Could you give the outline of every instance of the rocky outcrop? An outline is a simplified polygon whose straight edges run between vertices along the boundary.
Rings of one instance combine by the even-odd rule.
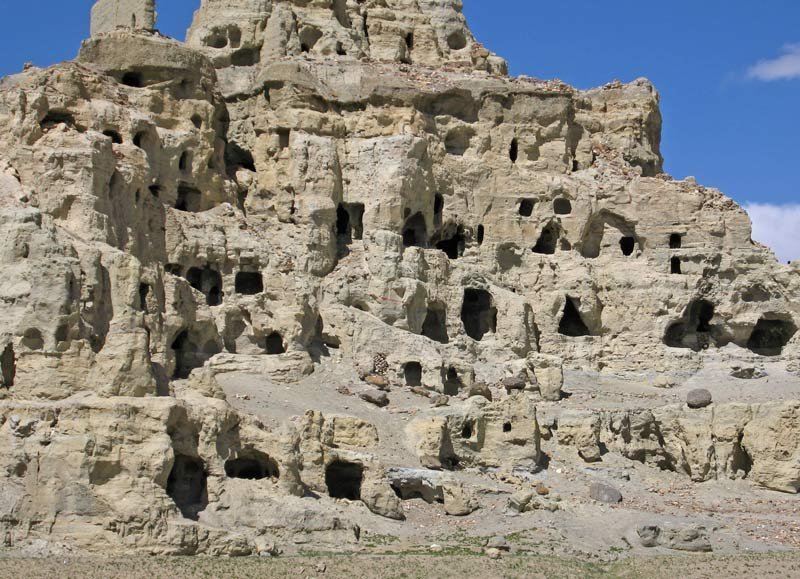
[[[131,549],[154,553],[271,554],[279,542],[343,545],[359,538],[360,527],[347,516],[365,505],[371,513],[398,521],[406,515],[388,472],[393,460],[408,468],[528,474],[543,467],[537,406],[558,405],[564,396],[564,369],[685,375],[723,348],[740,368],[767,360],[798,369],[800,304],[797,266],[780,266],[770,251],[752,242],[748,215],[721,192],[663,174],[658,92],[644,79],[581,91],[557,81],[507,77],[505,62],[481,46],[467,28],[460,0],[313,1],[203,0],[184,45],[153,31],[153,1],[100,0],[93,11],[92,32],[76,60],[0,80],[0,376],[0,462],[7,466],[0,504],[0,526],[9,544],[38,535],[93,549]],[[601,461],[605,449],[701,480],[743,476],[772,489],[798,491],[797,403],[562,413],[556,436],[588,461]],[[393,441],[395,456],[381,456],[381,421],[320,410],[317,399],[304,399],[304,411],[270,426],[228,404],[220,380],[236,374],[255,375],[290,390],[334,356],[336,363],[382,388],[368,397],[390,415],[394,389],[436,395],[436,406],[408,417],[407,440]],[[467,515],[478,506],[469,486],[454,478],[433,486],[449,515]],[[331,392],[350,392],[345,384],[329,383]]]
[[[493,403],[481,396],[472,397],[462,404],[432,409],[412,421],[407,428],[408,439],[423,466],[434,469],[452,469],[458,466],[487,466],[504,468],[509,470],[515,467],[532,469],[536,467],[540,458],[540,433],[536,416],[536,409],[529,397],[521,392]]]
[[[563,413],[558,419],[557,437],[559,444],[573,446],[586,463],[600,461],[605,452],[616,452],[627,458],[663,469],[685,474],[697,482],[719,479],[748,479],[766,488],[795,493],[800,491],[800,470],[797,465],[800,454],[800,429],[797,422],[800,405],[796,402],[778,402],[763,404],[728,404],[693,410],[675,405],[648,410],[605,411],[572,411]]]

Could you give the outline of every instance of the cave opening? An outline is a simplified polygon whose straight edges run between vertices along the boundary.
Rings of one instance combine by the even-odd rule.
[[[406,220],[402,233],[403,243],[404,247],[425,247],[427,244],[427,226],[423,214],[420,211]]]
[[[103,135],[111,139],[112,143],[117,144],[122,144],[123,140],[120,133],[115,130],[111,129],[103,130]]]
[[[220,346],[213,340],[207,340],[201,348],[198,343],[198,337],[195,333],[188,330],[182,330],[172,342],[171,347],[175,361],[175,365],[173,373],[173,379],[187,379],[194,369],[202,367],[209,359],[221,351]]]
[[[518,141],[516,137],[512,139],[509,149],[509,157],[512,163],[516,163],[518,156]]]
[[[783,352],[784,347],[788,344],[797,331],[797,327],[792,321],[779,319],[771,319],[761,318],[757,323],[747,342],[747,348],[757,354],[764,356],[780,356]]]
[[[494,307],[492,295],[488,291],[481,289],[466,288],[464,292],[461,314],[461,318],[466,332],[469,337],[477,341],[481,341],[486,334],[496,332],[497,326],[497,308]]]
[[[582,318],[579,309],[574,298],[568,296],[566,300],[562,316],[559,325],[559,333],[569,337],[579,337],[590,336],[591,333]]]
[[[672,257],[670,261],[670,270],[671,274],[675,275],[682,274],[682,268],[681,259],[678,257]]]
[[[180,183],[178,186],[177,197],[175,205],[175,209],[179,211],[196,213],[201,210],[202,193],[198,189],[185,183]]]
[[[672,233],[669,238],[669,249],[680,249],[682,246],[682,238],[681,234],[676,233]]]
[[[558,215],[568,215],[572,213],[572,205],[570,200],[565,198],[556,198],[553,203],[554,212]]]
[[[664,337],[664,342],[667,346],[675,348],[686,348],[698,351],[706,348],[714,343],[712,321],[715,314],[715,306],[705,299],[695,299],[688,306],[681,320],[673,323],[668,327]]]
[[[220,273],[209,266],[202,267],[204,268],[194,267],[190,268],[186,274],[186,278],[191,287],[199,291],[205,295],[206,299],[206,304],[211,307],[221,305],[223,296],[222,287],[222,278]]]
[[[14,384],[16,373],[16,359],[13,344],[9,343],[5,347],[0,358],[0,374],[2,378],[2,382],[1,386],[7,388],[11,388]]]
[[[519,201],[518,211],[519,215],[523,217],[530,217],[533,213],[534,208],[535,204],[534,200],[530,199],[523,199]]]
[[[263,277],[259,271],[241,271],[236,274],[235,281],[235,290],[237,294],[246,295],[256,295],[264,292]]]
[[[454,260],[462,257],[466,246],[466,238],[462,226],[458,226],[454,234],[449,238],[440,241],[436,244],[436,248],[442,251],[447,255],[449,259]]]
[[[360,500],[361,496],[361,489],[363,481],[363,466],[359,464],[345,461],[335,461],[328,465],[325,472],[325,480],[330,498],[345,499],[355,501]]]
[[[532,249],[534,253],[546,255],[551,255],[555,254],[560,234],[560,227],[555,223],[551,221],[543,230],[536,244]]]
[[[138,296],[139,298],[139,310],[143,312],[147,312],[147,299],[149,294],[151,290],[150,285],[146,283],[140,283],[139,286]]]
[[[453,366],[449,366],[445,374],[443,382],[444,390],[444,394],[448,396],[457,396],[460,392],[464,385],[462,380],[457,371]]]
[[[265,338],[265,350],[268,355],[277,355],[284,354],[286,350],[284,345],[283,338],[279,332],[272,332]]]
[[[279,478],[279,468],[276,462],[266,454],[256,451],[246,451],[243,455],[236,458],[227,460],[224,466],[226,477],[250,480],[259,480],[267,478],[271,478],[275,479]]]
[[[446,345],[449,341],[446,319],[446,308],[442,303],[435,302],[429,304],[425,319],[422,328],[422,335],[430,339]]]
[[[191,520],[197,520],[200,512],[205,509],[208,503],[207,488],[207,476],[203,462],[198,458],[177,454],[175,457],[173,466],[168,477],[167,486],[167,493],[172,499],[184,517]]]
[[[124,73],[121,79],[121,84],[134,88],[141,88],[144,86],[144,82],[142,74],[137,72],[133,72],[129,71],[129,72]]]
[[[404,367],[404,378],[407,386],[415,387],[422,386],[422,379],[423,369],[421,363],[415,361],[406,363]]]
[[[633,254],[636,246],[636,241],[634,237],[625,236],[621,238],[619,242],[621,251],[624,256],[629,256]]]

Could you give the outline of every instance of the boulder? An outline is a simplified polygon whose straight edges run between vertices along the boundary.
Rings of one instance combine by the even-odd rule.
[[[599,502],[611,504],[616,504],[622,502],[623,498],[619,490],[610,485],[596,482],[591,484],[589,488],[589,494],[592,499]]]
[[[712,404],[712,395],[708,390],[702,389],[697,389],[690,391],[687,395],[687,407],[694,409],[698,409],[706,407]]]

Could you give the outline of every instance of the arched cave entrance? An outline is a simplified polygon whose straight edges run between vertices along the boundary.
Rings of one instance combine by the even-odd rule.
[[[265,350],[268,355],[275,355],[284,354],[286,351],[281,334],[277,332],[272,332],[265,338]]]
[[[426,247],[428,238],[426,221],[422,213],[419,212],[407,219],[403,228],[402,235],[404,247]]]
[[[235,478],[251,480],[259,480],[267,478],[271,478],[275,479],[279,478],[279,468],[276,462],[267,455],[258,451],[251,450],[242,452],[240,456],[234,459],[227,460],[224,465],[226,476],[230,478]]]
[[[497,310],[493,303],[493,297],[488,291],[481,289],[477,289],[465,288],[461,314],[461,318],[466,332],[468,336],[477,341],[481,341],[486,334],[496,332],[497,324]]]
[[[532,249],[534,253],[546,255],[551,255],[555,254],[561,234],[561,227],[556,223],[551,221],[543,230],[536,244]]]
[[[404,377],[407,386],[415,387],[422,386],[422,379],[423,369],[421,363],[415,361],[406,363],[404,367]]]

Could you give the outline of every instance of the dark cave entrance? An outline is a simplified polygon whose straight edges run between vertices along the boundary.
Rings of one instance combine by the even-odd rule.
[[[402,233],[403,243],[404,247],[425,247],[427,244],[427,227],[424,216],[418,212],[409,218],[405,224]]]
[[[281,334],[277,332],[273,332],[267,336],[265,342],[265,350],[268,355],[277,355],[284,354],[286,351]]]
[[[440,241],[436,244],[436,248],[442,251],[452,260],[462,257],[466,246],[466,237],[461,226],[458,226],[452,237]]]
[[[175,359],[175,368],[173,374],[173,379],[184,379],[188,378],[193,369],[201,367],[212,357],[221,351],[221,348],[212,340],[207,341],[201,349],[198,345],[196,337],[187,330],[184,330],[174,339],[171,345]]]
[[[463,382],[456,369],[452,366],[450,366],[445,374],[443,382],[444,386],[444,394],[448,396],[457,396],[464,386]]]
[[[582,319],[579,309],[575,302],[574,298],[568,296],[566,301],[561,319],[559,323],[559,333],[569,337],[579,337],[590,336],[591,332]]]
[[[415,387],[416,386],[422,386],[422,379],[423,369],[421,363],[417,362],[407,362],[404,367],[404,377],[407,386]]]
[[[181,182],[178,187],[175,209],[179,211],[196,213],[201,210],[202,194],[198,189],[190,185]]]
[[[464,290],[464,295],[461,313],[461,318],[466,332],[468,336],[477,341],[481,341],[486,334],[496,332],[497,324],[497,310],[493,303],[493,297],[488,291],[480,289],[473,289],[469,288]]]
[[[532,249],[534,253],[546,255],[551,255],[555,254],[560,234],[560,227],[555,223],[550,222],[543,230],[536,244]]]
[[[636,246],[636,241],[634,237],[626,237],[621,238],[619,243],[621,251],[624,256],[629,256],[633,254]]]
[[[264,292],[263,277],[260,272],[245,271],[241,271],[236,274],[235,283],[235,292],[242,295],[256,295]]]
[[[279,479],[279,469],[277,463],[267,455],[257,451],[250,451],[245,454],[235,459],[230,459],[226,461],[224,465],[226,476],[230,478],[236,478],[250,480],[259,480],[267,478]]]
[[[168,478],[167,485],[167,493],[172,499],[184,517],[193,520],[197,520],[199,512],[205,509],[208,503],[207,490],[207,477],[203,462],[198,458],[177,454],[175,458],[174,464]]]
[[[203,268],[193,267],[187,271],[186,278],[191,287],[204,294],[206,298],[206,302],[208,306],[219,306],[222,302],[222,278],[220,273],[209,266]]]
[[[747,342],[747,348],[757,354],[764,356],[780,356],[784,348],[796,333],[798,329],[793,322],[786,320],[761,318],[754,329]]]
[[[444,305],[439,303],[434,302],[429,304],[427,313],[422,328],[422,335],[430,339],[446,345],[449,341],[446,322],[446,309]]]
[[[711,323],[715,314],[715,308],[713,304],[704,299],[696,299],[691,302],[681,320],[669,325],[664,338],[665,345],[675,348],[686,348],[698,351],[706,348],[714,343]]]
[[[363,480],[363,466],[359,464],[342,461],[335,461],[326,467],[325,478],[326,484],[328,491],[330,497],[355,501],[360,500],[361,496],[361,488]]]
[[[533,213],[535,205],[534,200],[530,199],[523,199],[519,201],[518,211],[519,215],[523,217],[530,217]]]

